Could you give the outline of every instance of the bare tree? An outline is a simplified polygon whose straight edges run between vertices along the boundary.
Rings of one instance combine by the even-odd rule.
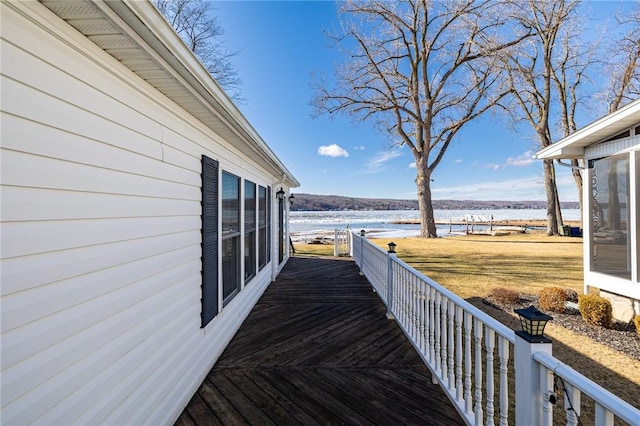
[[[610,52],[618,52],[618,55],[611,55],[613,60],[609,63],[607,73],[610,77],[607,92],[609,104],[609,112],[615,111],[627,103],[640,97],[640,1],[635,1],[635,9],[630,13],[626,15],[617,14],[618,24],[626,30],[619,39],[615,39]]]
[[[555,85],[559,107],[559,119],[561,130],[561,137],[566,137],[573,133],[577,130],[576,115],[578,108],[584,99],[582,87],[589,79],[588,72],[601,62],[598,58],[600,54],[599,50],[600,40],[595,38],[588,42],[584,41],[581,36],[583,25],[582,18],[576,18],[565,24],[561,36],[558,48],[559,53],[554,56],[551,76]],[[576,184],[580,208],[582,212],[583,181],[581,171],[584,167],[584,161],[580,159],[572,159],[570,163],[572,167],[572,175]]]
[[[504,22],[504,3],[493,0],[440,1],[414,0],[401,2],[349,0],[341,4],[342,34],[333,38],[346,52],[347,62],[336,73],[337,84],[331,89],[324,83],[319,83],[314,103],[320,113],[345,112],[360,120],[372,120],[390,134],[397,144],[408,146],[416,162],[416,183],[421,221],[421,237],[436,237],[437,233],[432,204],[431,177],[453,139],[464,125],[487,111],[509,92],[498,87],[499,78],[496,73],[500,69],[494,65],[496,53],[519,42],[526,34],[517,36],[510,33]]]
[[[551,125],[552,103],[555,99],[554,84],[562,86],[561,97],[571,96],[572,87],[576,88],[580,80],[568,82],[566,71],[570,69],[569,65],[576,57],[572,55],[569,43],[570,37],[563,37],[571,22],[575,18],[579,0],[527,0],[526,3],[518,2],[523,6],[516,18],[522,27],[533,30],[534,36],[510,50],[510,54],[504,58],[508,77],[508,84],[512,89],[513,99],[520,109],[525,120],[529,122],[536,134],[541,148],[549,146],[552,142]],[[559,235],[559,228],[563,225],[556,180],[556,175],[553,160],[543,160],[544,181],[547,201],[547,235]],[[566,111],[567,132],[576,127],[573,121],[573,112]],[[582,78],[583,69],[578,61],[573,69]],[[566,41],[564,54],[562,54],[562,40]],[[571,108],[566,98],[562,106]],[[564,69],[557,64],[564,62]]]
[[[241,81],[238,76],[238,72],[231,60],[239,52],[227,50],[221,38],[225,32],[218,22],[217,17],[213,15],[213,6],[211,2],[206,0],[153,0],[154,4],[173,28],[181,37],[190,50],[194,52],[204,66],[231,98],[237,101],[241,99],[240,95]]]

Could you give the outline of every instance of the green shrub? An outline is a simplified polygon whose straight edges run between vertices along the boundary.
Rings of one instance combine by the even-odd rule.
[[[587,294],[589,295],[580,295],[578,299],[578,305],[582,318],[588,323],[594,325],[603,326],[609,329],[612,325],[612,307],[610,301],[597,295]]]
[[[633,320],[634,322],[635,327],[638,334],[640,334],[640,315],[636,315]]]
[[[498,287],[492,289],[490,293],[490,297],[497,302],[503,304],[507,305],[516,304],[520,301],[520,294],[516,291],[508,288],[502,287]]]
[[[558,287],[544,287],[540,292],[540,299],[539,301],[540,309],[544,311],[548,311],[563,312],[565,308],[565,304],[567,300],[568,295],[566,290],[562,288]]]

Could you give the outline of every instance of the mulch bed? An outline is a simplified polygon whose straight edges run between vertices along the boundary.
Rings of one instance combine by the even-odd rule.
[[[578,310],[568,309],[561,313],[557,312],[549,313],[553,318],[553,324],[561,326],[572,331],[590,338],[594,341],[607,346],[632,358],[640,361],[640,334],[637,333],[633,323],[623,323],[615,321],[611,329],[603,327],[590,325],[583,320]],[[489,295],[484,299],[484,303],[494,308],[502,310],[513,314],[513,310],[533,305],[537,307],[538,297],[531,295],[521,295],[520,303],[516,304],[503,304],[498,302]]]

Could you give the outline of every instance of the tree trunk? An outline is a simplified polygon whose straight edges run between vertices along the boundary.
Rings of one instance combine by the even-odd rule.
[[[421,228],[420,233],[420,237],[437,238],[437,232],[431,196],[430,183],[431,181],[430,174],[426,166],[427,158],[420,158],[416,163],[417,174],[415,182],[416,181],[418,205],[420,213]]]
[[[559,235],[557,212],[558,205],[557,188],[554,171],[553,160],[545,159],[547,160],[543,160],[544,180],[546,193],[547,209],[547,235],[552,236]]]

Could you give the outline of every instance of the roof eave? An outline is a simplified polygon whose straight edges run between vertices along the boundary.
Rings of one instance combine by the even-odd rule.
[[[112,0],[108,1],[95,1],[96,6],[106,12],[111,9],[129,28],[120,27],[124,31],[132,31],[136,34],[127,34],[141,39],[173,69],[169,71],[177,73],[189,86],[190,91],[204,100],[210,105],[219,120],[223,122],[230,134],[235,135],[231,142],[248,155],[261,159],[270,167],[275,175],[286,175],[285,182],[289,187],[299,187],[299,183],[255,130],[209,73],[177,34],[151,2],[134,0]],[[218,133],[219,129],[211,128]]]
[[[545,148],[538,151],[534,156],[539,159],[558,159],[562,158],[571,159],[583,158],[585,148],[590,145],[604,141],[615,135],[640,123],[640,98],[592,123],[559,141]]]

